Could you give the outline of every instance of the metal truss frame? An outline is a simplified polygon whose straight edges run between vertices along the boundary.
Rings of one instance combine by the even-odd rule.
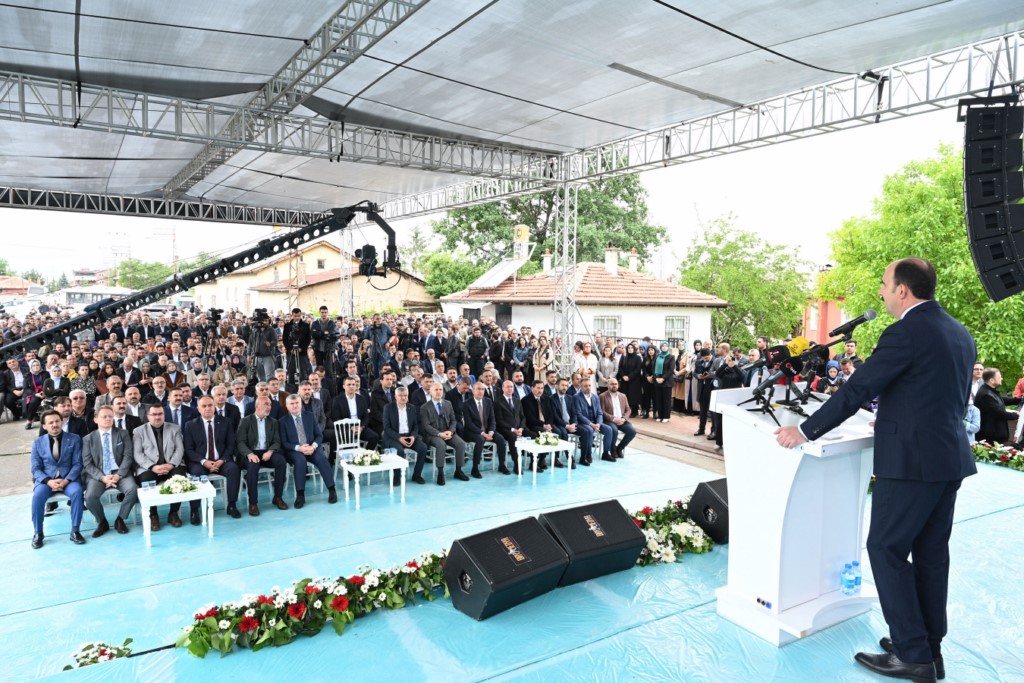
[[[411,15],[430,0],[347,0],[265,85],[245,106],[263,112],[285,114],[293,110]],[[185,192],[238,152],[238,148],[209,143],[164,187],[165,193]],[[243,140],[257,139],[271,123],[266,119],[246,119],[240,111],[223,124],[225,130],[232,131]]]
[[[560,346],[555,348],[555,364],[560,377],[569,377],[572,370],[572,346],[575,340],[577,263],[577,239],[579,183],[563,183],[557,190],[553,207],[555,232],[554,241],[556,248],[554,269],[555,275],[555,293],[553,309],[553,343],[560,339]]]
[[[54,210],[116,215],[259,225],[271,225],[293,227],[304,227],[327,216],[327,212],[322,212],[250,206],[229,203],[167,198],[44,190],[23,188],[0,187],[0,207],[9,208]]]
[[[338,314],[344,316],[351,317],[355,314],[354,307],[354,285],[351,270],[351,260],[353,253],[353,230],[339,232],[339,241],[340,256],[339,263],[339,301]]]
[[[829,83],[719,113],[552,158],[546,173],[539,179],[501,185],[502,180],[492,181],[471,180],[383,203],[382,209],[389,218],[408,217],[553,189],[550,184],[559,181],[577,182],[670,166],[903,117],[956,106],[958,99],[980,94],[1003,94],[1024,84],[1024,68],[1019,61],[1024,50],[1024,32],[1017,32],[859,75],[840,78]]]
[[[80,96],[76,82],[0,71],[0,120],[14,121],[221,146],[233,151],[251,150],[307,157],[485,177],[544,177],[551,154],[499,143],[487,144],[366,126],[349,126],[320,117],[268,112],[257,108],[151,94],[83,84]]]

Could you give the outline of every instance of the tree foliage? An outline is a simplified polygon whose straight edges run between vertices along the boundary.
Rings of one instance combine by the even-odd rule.
[[[546,248],[556,254],[555,235],[555,192],[548,192],[450,211],[447,217],[432,224],[434,232],[442,238],[444,250],[464,249],[468,259],[478,265],[489,267],[503,259],[512,257],[513,225],[524,224],[530,227],[531,241],[537,245],[531,260],[539,264]],[[643,260],[665,240],[666,228],[650,223],[646,198],[646,191],[637,175],[628,175],[596,181],[579,192],[577,223],[577,261],[602,261],[607,243],[626,251],[635,247]]]
[[[432,235],[425,229],[417,224],[410,233],[408,242],[401,247],[401,254],[404,264],[408,271],[420,277],[426,276],[425,264],[433,253],[430,249]]]
[[[769,244],[754,233],[737,228],[735,215],[711,220],[683,257],[679,272],[679,284],[726,300],[730,305],[723,309],[715,309],[712,314],[712,337],[715,342],[728,342],[745,350],[753,347],[756,336],[764,335],[774,340],[780,340],[790,335],[799,323],[809,294],[804,274],[809,265],[792,252],[790,247]]]
[[[463,289],[483,274],[484,269],[459,254],[453,254],[446,252],[434,252],[427,257],[423,265],[423,269],[425,273],[425,288],[431,296],[438,298]]]
[[[987,365],[1001,368],[1008,383],[1017,375],[1024,352],[1024,342],[1020,335],[1020,323],[1024,318],[1024,297],[1014,296],[997,303],[988,300],[971,259],[964,218],[963,179],[961,151],[943,144],[935,157],[910,163],[886,179],[871,216],[852,218],[831,235],[832,258],[837,265],[824,277],[819,287],[819,295],[828,299],[843,299],[842,309],[855,316],[870,308],[878,309],[879,315],[873,322],[858,327],[856,334],[860,347],[865,353],[876,343],[882,331],[894,320],[885,313],[878,296],[882,273],[888,264],[901,258],[914,256],[928,259],[936,267],[938,278],[936,297],[949,313],[964,324],[974,337],[978,347],[979,359]]]
[[[58,278],[51,278],[47,285],[47,290],[52,293],[63,289],[69,287],[69,281],[66,274],[62,273]]]
[[[0,258],[0,276],[6,276],[14,274],[13,270],[10,268],[8,260],[4,258]]]
[[[33,268],[22,272],[21,277],[32,282],[39,284],[43,284],[45,278],[38,270]]]
[[[184,273],[207,265],[217,260],[217,256],[204,252],[200,252],[192,259],[179,261],[177,271],[173,265],[157,261],[147,262],[136,259],[126,259],[120,262],[117,267],[113,269],[114,281],[118,286],[133,289],[143,289],[154,286],[164,281],[176,272]]]

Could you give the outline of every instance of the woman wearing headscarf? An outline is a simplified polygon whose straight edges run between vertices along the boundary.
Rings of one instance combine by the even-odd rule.
[[[641,417],[644,419],[651,417],[654,410],[654,404],[656,391],[655,376],[655,364],[657,360],[658,352],[657,348],[652,344],[647,347],[642,366],[643,372],[643,388],[641,406]]]
[[[687,414],[692,415],[697,414],[700,410],[699,398],[700,388],[700,383],[695,377],[694,371],[699,358],[702,345],[700,340],[693,341],[693,353],[687,355],[686,394],[686,410]]]
[[[675,365],[673,375],[672,398],[672,409],[677,412],[684,413],[686,408],[686,378],[688,359],[689,354],[685,345],[685,340],[679,340],[678,347],[675,357]]]
[[[44,388],[48,379],[42,371],[42,364],[37,358],[29,362],[29,375],[25,385],[24,399],[26,408],[24,414],[27,420],[25,429],[30,430],[44,398]]]
[[[642,398],[643,386],[643,377],[642,360],[633,343],[628,343],[625,349],[625,353],[619,365],[617,375],[620,385],[620,389],[626,396],[632,415],[639,415]]]
[[[180,371],[176,362],[168,359],[167,368],[162,376],[165,380],[168,391],[174,388],[179,387],[187,383],[187,378],[185,373]]]
[[[654,365],[654,399],[655,421],[668,422],[671,416],[673,379],[675,368],[675,357],[671,354],[669,342],[661,342],[660,351],[655,358]]]
[[[830,395],[836,392],[842,384],[840,380],[840,363],[834,360],[829,360],[826,364],[826,373],[824,377],[817,378],[816,383],[816,391]]]

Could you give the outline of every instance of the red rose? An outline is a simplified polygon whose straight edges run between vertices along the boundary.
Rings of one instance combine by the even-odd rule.
[[[306,607],[305,603],[299,602],[288,605],[288,615],[296,619],[300,619],[303,617]]]
[[[251,617],[244,617],[241,621],[239,625],[239,631],[243,633],[253,630],[258,627],[259,623],[255,618]]]
[[[647,515],[651,515],[654,511],[650,506],[646,506],[641,510],[641,514]]]
[[[341,612],[347,610],[349,602],[347,596],[336,596],[332,601],[330,606],[333,610]]]
[[[348,579],[349,583],[355,586],[362,586],[365,582],[365,578],[361,576],[353,576]]]
[[[320,592],[320,588],[314,585],[310,584],[305,587],[305,593],[308,595],[313,595]]]
[[[1009,456],[1005,454],[1004,454],[1000,456],[1000,461],[1002,462],[1006,462],[1009,458]]]
[[[640,520],[636,518],[633,519],[633,520],[635,524],[639,527],[641,527],[643,526],[643,522]]]
[[[413,569],[418,571],[420,567],[420,565],[415,561],[409,561],[411,562],[407,562],[405,566]]]
[[[257,605],[266,604],[273,604],[274,600],[269,597],[264,595],[260,595],[257,601]]]
[[[204,620],[208,618],[216,616],[218,612],[217,608],[212,608],[204,613],[199,613],[195,614],[195,620],[200,621]]]
[[[99,656],[104,656],[107,654],[107,650],[105,648],[101,648],[98,652]]]

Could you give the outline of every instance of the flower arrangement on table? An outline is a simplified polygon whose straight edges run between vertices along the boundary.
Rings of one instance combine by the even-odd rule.
[[[79,649],[73,656],[75,665],[67,665],[62,669],[66,671],[108,661],[113,659],[131,656],[132,651],[128,646],[133,642],[131,638],[127,638],[122,645],[118,646],[101,642],[87,643],[82,644]]]
[[[980,441],[972,445],[973,456],[977,462],[989,463],[1010,468],[1020,471],[1024,471],[1024,452],[1013,447],[996,443],[990,444],[986,441]]]
[[[352,455],[350,463],[355,466],[371,466],[380,465],[382,461],[382,455],[376,451],[365,449],[360,449]]]
[[[549,446],[557,446],[559,443],[558,435],[552,432],[543,432],[534,440],[538,445]]]
[[[634,514],[634,521],[647,538],[647,543],[637,561],[638,565],[645,566],[661,562],[666,563],[676,562],[682,553],[707,553],[713,546],[713,541],[690,518],[688,507],[690,497],[681,500],[669,501],[665,506],[658,508],[645,507]]]
[[[174,475],[164,482],[159,489],[159,494],[181,494],[195,491],[197,488],[196,484],[188,478],[182,475]]]
[[[267,594],[245,595],[238,601],[205,606],[196,611],[193,623],[185,628],[175,644],[202,658],[213,649],[225,656],[240,647],[258,651],[265,647],[287,645],[299,635],[315,636],[329,621],[338,635],[356,618],[380,609],[401,609],[419,597],[431,602],[441,595],[450,596],[443,574],[447,550],[439,553],[425,553],[403,565],[384,570],[363,566],[351,577],[301,579],[285,590],[275,586]],[[689,496],[657,508],[645,507],[631,515],[648,540],[637,562],[640,566],[679,562],[683,553],[706,553],[712,549],[713,541],[689,519]],[[85,645],[75,656],[77,667],[130,655],[129,638],[121,647],[98,643]]]

